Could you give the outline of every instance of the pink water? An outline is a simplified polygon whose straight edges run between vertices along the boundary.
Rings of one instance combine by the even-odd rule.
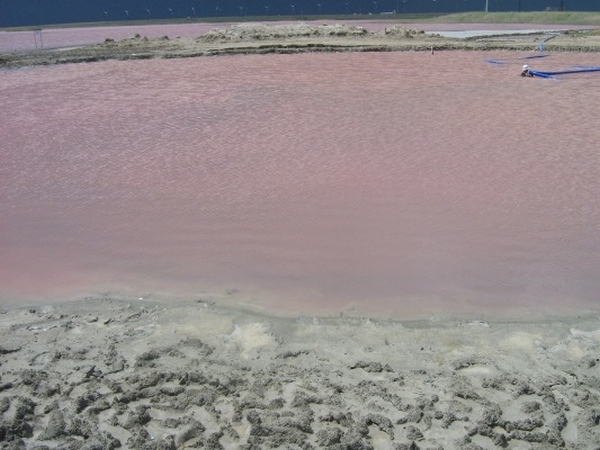
[[[95,292],[126,292],[135,296],[231,293],[225,297],[281,311],[363,311],[401,316],[424,315],[440,311],[513,313],[526,310],[597,309],[600,303],[600,165],[598,115],[600,104],[600,76],[596,73],[566,77],[558,81],[519,78],[521,59],[501,66],[484,62],[490,58],[507,60],[524,56],[516,53],[427,52],[240,56],[190,59],[91,63],[0,72],[0,211],[0,303],[48,300]],[[560,54],[528,62],[533,69],[552,70],[580,64],[600,66],[599,54]]]

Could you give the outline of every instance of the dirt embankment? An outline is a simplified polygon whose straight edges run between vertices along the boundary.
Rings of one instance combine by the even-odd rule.
[[[600,31],[565,31],[553,36],[543,32],[536,33],[477,37],[469,38],[450,38],[425,33],[421,30],[409,29],[399,26],[391,26],[380,32],[373,32],[361,27],[344,25],[309,25],[305,24],[283,25],[243,24],[225,28],[218,28],[194,39],[171,39],[167,36],[151,39],[139,35],[119,41],[108,39],[102,44],[73,48],[42,50],[0,55],[0,67],[8,67],[98,61],[113,59],[124,60],[132,59],[175,58],[210,56],[226,54],[274,53],[327,52],[354,51],[417,51],[444,50],[534,50],[540,41],[547,39],[546,51],[578,51],[595,52],[600,51]]]

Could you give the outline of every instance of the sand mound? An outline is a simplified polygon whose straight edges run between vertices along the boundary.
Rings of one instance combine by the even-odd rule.
[[[253,40],[259,40],[282,39],[306,37],[334,37],[365,36],[371,33],[363,27],[340,25],[308,25],[303,23],[297,24],[265,25],[266,24],[247,23],[224,28],[218,28],[208,31],[201,39],[208,41],[226,41],[231,42]]]
[[[384,34],[389,37],[412,38],[417,36],[421,36],[425,35],[424,30],[419,30],[403,27],[396,26],[390,27],[384,29]]]

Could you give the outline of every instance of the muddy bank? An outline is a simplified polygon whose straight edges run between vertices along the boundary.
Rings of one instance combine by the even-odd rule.
[[[359,26],[337,25],[310,25],[304,24],[284,25],[243,24],[224,28],[216,28],[194,39],[171,38],[167,36],[159,38],[149,38],[139,35],[123,40],[106,39],[102,44],[73,48],[38,50],[19,53],[0,54],[0,67],[15,67],[35,65],[99,61],[113,59],[122,60],[160,58],[177,58],[237,54],[319,52],[366,51],[497,50],[501,49],[525,51],[534,51],[541,40],[551,37],[547,32],[462,38],[450,38],[396,25],[379,32],[371,31]],[[596,30],[564,30],[547,42],[546,51],[572,51],[593,52],[600,51],[600,33]]]
[[[598,375],[600,336],[597,316],[530,323],[490,323],[473,320],[432,320],[402,323],[346,317],[316,317],[276,318],[223,307],[202,300],[173,303],[127,301],[105,297],[49,306],[4,310],[0,317],[0,448],[141,449],[209,448],[216,449],[300,448],[363,449],[468,449],[497,448],[548,449],[559,448],[594,449],[600,441],[600,379]]]

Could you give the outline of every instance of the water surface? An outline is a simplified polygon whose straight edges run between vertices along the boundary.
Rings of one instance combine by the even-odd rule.
[[[413,53],[409,52],[248,56],[93,63],[0,72],[0,136],[0,303],[61,298],[91,292],[132,292],[140,297],[157,292],[169,295],[229,292],[233,298],[282,311],[348,310],[403,316],[436,312],[509,312],[535,310],[546,313],[567,308],[597,308],[600,283],[600,168],[598,118],[600,79],[598,73],[574,76],[555,81],[519,78],[521,54],[506,52]],[[533,69],[550,70],[579,64],[600,65],[600,55],[571,53],[529,62]],[[504,59],[511,64],[487,64],[487,59]]]

